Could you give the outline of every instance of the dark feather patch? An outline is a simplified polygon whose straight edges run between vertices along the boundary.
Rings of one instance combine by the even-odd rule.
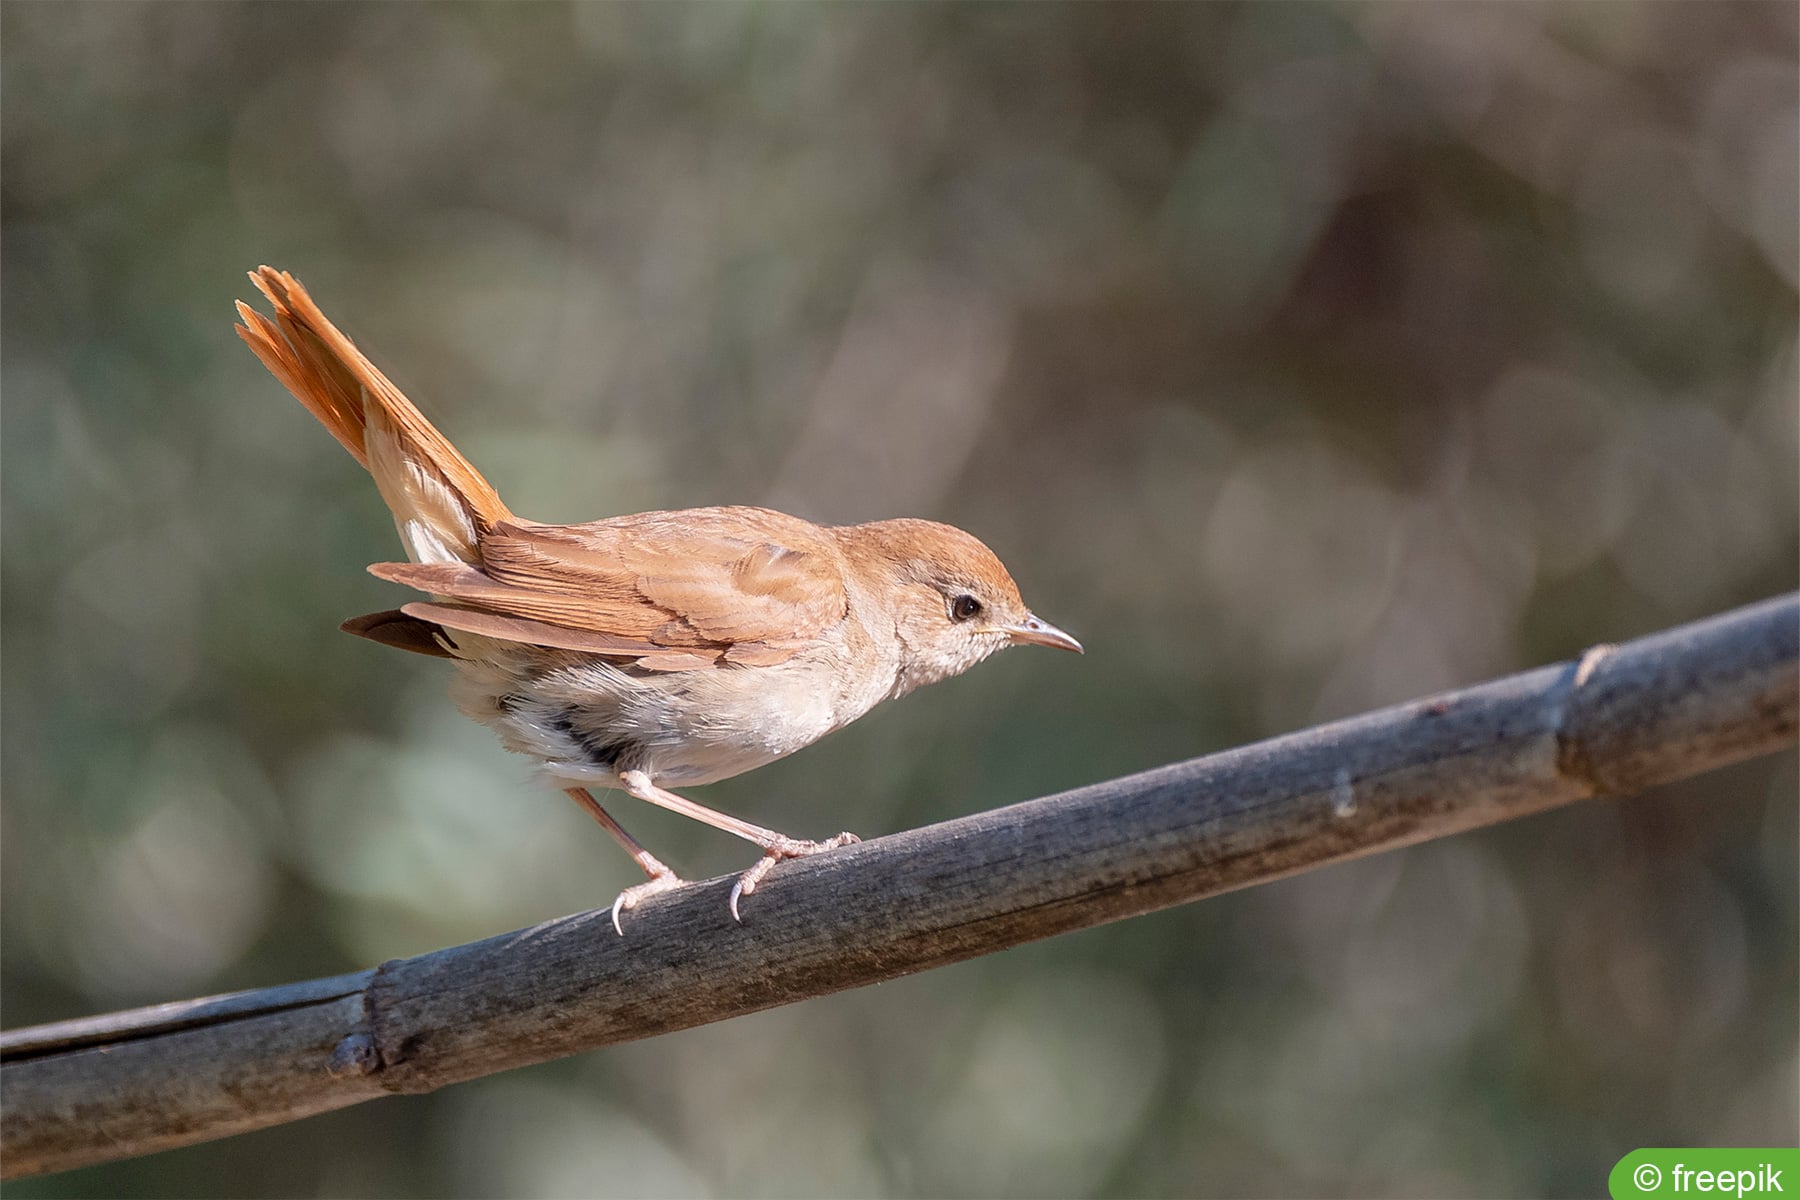
[[[392,647],[439,658],[455,658],[443,644],[441,627],[434,623],[415,618],[396,609],[350,618],[340,625],[340,630]]]

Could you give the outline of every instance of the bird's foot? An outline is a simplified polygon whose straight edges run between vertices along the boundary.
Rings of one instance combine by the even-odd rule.
[[[647,898],[684,886],[688,881],[682,879],[671,869],[664,867],[645,882],[624,889],[616,898],[611,908],[611,919],[617,933],[622,937],[621,913],[631,909]]]
[[[804,841],[784,837],[765,847],[764,857],[738,877],[730,892],[729,907],[734,920],[741,925],[739,902],[742,896],[752,893],[760,882],[776,864],[785,859],[799,858],[839,848],[846,845],[860,842],[860,838],[850,832],[842,832],[834,837],[821,841]]]

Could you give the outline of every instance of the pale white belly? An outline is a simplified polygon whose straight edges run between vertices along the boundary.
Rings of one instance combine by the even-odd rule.
[[[729,667],[680,672],[628,672],[590,655],[528,647],[458,634],[458,674],[451,693],[463,713],[494,729],[508,749],[536,758],[555,779],[610,787],[621,770],[643,770],[660,786],[698,785],[728,778],[799,750],[867,711],[892,690],[892,676],[871,680],[858,691],[846,695],[829,660],[801,656],[774,667]]]

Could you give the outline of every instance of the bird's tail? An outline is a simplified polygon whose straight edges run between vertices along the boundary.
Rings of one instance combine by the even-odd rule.
[[[413,561],[479,563],[478,536],[512,516],[492,487],[432,424],[323,314],[295,277],[263,265],[249,277],[275,307],[272,320],[240,301],[236,308],[243,322],[236,330],[263,363],[374,477]]]

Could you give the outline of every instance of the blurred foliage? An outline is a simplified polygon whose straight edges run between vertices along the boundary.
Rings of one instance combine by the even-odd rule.
[[[1034,607],[1087,641],[1086,659],[1022,651],[888,707],[805,753],[702,794],[793,833],[884,832],[1088,782],[1554,659],[1796,586],[1796,9],[1791,3],[988,5],[10,4],[0,8],[4,250],[4,1007],[8,1026],[346,970],[606,903],[632,872],[608,840],[448,705],[443,665],[337,635],[337,620],[395,602],[360,566],[398,553],[374,487],[231,336],[231,304],[261,261],[292,269],[527,515],[552,521],[720,502],[764,502],[828,522],[923,514],[974,529],[1007,559]],[[1639,1145],[1793,1143],[1796,1126],[1796,764],[1792,756],[1370,860],[869,990],[219,1143],[10,1187],[9,1195],[1592,1195],[1618,1156]],[[745,865],[732,840],[628,804],[626,823],[690,875]]]

